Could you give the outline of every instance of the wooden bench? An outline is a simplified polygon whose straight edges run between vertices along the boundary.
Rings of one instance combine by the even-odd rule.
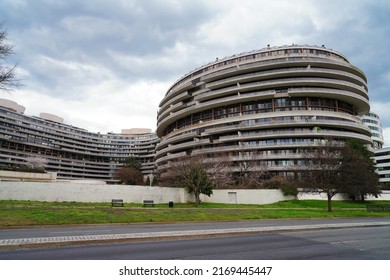
[[[144,205],[142,206],[146,207],[151,206],[149,207],[154,207],[154,201],[152,200],[144,200],[143,203]]]
[[[123,199],[112,199],[112,207],[116,207],[114,206],[120,207],[124,207],[124,204]]]
[[[367,207],[366,207],[368,212],[390,212],[390,205],[367,205]]]

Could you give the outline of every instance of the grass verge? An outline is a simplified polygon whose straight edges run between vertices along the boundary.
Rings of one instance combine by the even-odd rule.
[[[272,219],[309,218],[354,217],[379,217],[390,216],[390,213],[366,212],[366,205],[386,204],[390,205],[390,201],[372,201],[368,202],[334,201],[333,206],[334,211],[330,213],[326,211],[327,207],[326,201],[310,200],[293,200],[264,205],[239,205],[204,203],[197,209],[194,204],[175,204],[173,208],[169,208],[167,204],[158,204],[154,207],[145,208],[140,204],[125,204],[125,207],[116,207],[112,208],[110,203],[51,202],[23,201],[0,201],[0,227],[15,226],[48,225],[81,224],[118,223],[157,222],[196,221],[226,221],[252,219]]]

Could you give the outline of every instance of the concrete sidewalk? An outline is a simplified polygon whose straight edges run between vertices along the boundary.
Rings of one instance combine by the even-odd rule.
[[[65,245],[85,243],[114,242],[148,241],[175,238],[206,237],[210,237],[218,235],[228,235],[249,234],[277,232],[291,231],[318,230],[346,228],[361,227],[367,227],[390,226],[390,222],[386,221],[387,222],[365,222],[343,223],[334,223],[310,225],[269,226],[257,227],[214,229],[196,230],[174,231],[148,232],[133,233],[111,234],[83,235],[71,236],[40,237],[12,239],[0,239],[0,250],[4,250],[21,247],[61,245]]]

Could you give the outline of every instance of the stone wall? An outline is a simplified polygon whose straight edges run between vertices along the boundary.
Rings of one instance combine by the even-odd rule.
[[[21,200],[44,201],[66,201],[89,202],[111,202],[111,199],[122,199],[127,203],[141,203],[145,200],[154,200],[155,203],[167,203],[170,201],[177,203],[185,203],[194,201],[193,195],[188,193],[185,189],[122,185],[90,184],[71,182],[43,183],[41,182],[12,182],[0,181],[0,200]],[[210,197],[202,195],[200,199],[204,202],[238,204],[267,204],[285,200],[296,199],[292,196],[284,196],[282,192],[278,190],[259,190],[228,189],[224,190],[214,190],[214,194]],[[319,195],[299,194],[297,199],[326,199],[325,195]],[[368,197],[369,200],[390,200],[390,191],[384,191],[382,195],[378,198]],[[346,199],[342,195],[338,195],[332,200],[339,200]]]
[[[191,199],[184,189],[172,188],[149,187],[143,186],[117,185],[87,184],[73,183],[69,182],[53,183],[21,182],[0,182],[0,200],[24,200],[47,201],[66,201],[89,202],[111,202],[111,199],[122,199],[127,203],[139,203],[145,200],[153,200],[157,203],[163,203],[171,201],[184,203]]]
[[[295,199],[295,196],[285,196],[280,190],[272,189],[267,190],[263,189],[256,190],[252,189],[246,189],[248,190],[240,189],[227,189],[221,190],[213,190],[213,195],[210,197],[203,195],[201,196],[201,200],[205,202],[219,203],[240,204],[268,204],[280,201],[287,200]]]

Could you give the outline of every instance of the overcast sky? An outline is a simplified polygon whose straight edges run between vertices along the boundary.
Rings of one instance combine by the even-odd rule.
[[[18,75],[24,85],[10,94],[1,94],[0,98],[10,99],[26,107],[26,115],[37,115],[41,112],[56,114],[64,119],[66,123],[96,132],[120,132],[122,128],[145,127],[155,130],[158,105],[169,87],[179,78],[195,68],[219,58],[264,47],[296,44],[323,45],[347,56],[350,62],[364,71],[368,79],[371,109],[380,115],[384,128],[386,145],[390,145],[390,57],[389,53],[390,29],[390,1],[385,0],[216,0],[6,0],[0,0],[0,18],[7,30],[9,42],[13,44],[15,53],[8,62],[18,64]]]

